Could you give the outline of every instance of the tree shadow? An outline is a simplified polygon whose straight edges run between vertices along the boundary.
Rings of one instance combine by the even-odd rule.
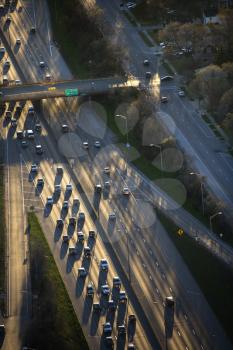
[[[92,311],[93,299],[92,297],[86,295],[84,303],[84,305],[82,317],[82,323],[87,324],[90,317],[91,311]]]
[[[64,259],[68,251],[68,243],[66,242],[62,242],[60,250],[60,259]]]

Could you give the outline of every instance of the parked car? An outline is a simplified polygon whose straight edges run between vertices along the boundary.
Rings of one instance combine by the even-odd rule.
[[[99,267],[101,272],[102,271],[108,271],[108,267],[109,268],[107,259],[101,259],[100,262]]]

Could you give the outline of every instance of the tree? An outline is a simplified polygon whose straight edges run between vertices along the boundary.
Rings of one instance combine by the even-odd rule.
[[[226,78],[226,74],[221,67],[212,64],[203,68],[198,70],[193,81],[191,82],[190,87],[194,95],[198,96],[202,95],[206,103],[208,108],[212,111],[216,111],[219,101],[224,92],[229,88],[229,84]]]
[[[219,102],[218,111],[220,119],[221,120],[223,120],[227,113],[229,113],[233,111],[233,86],[232,88],[226,91],[222,96]]]

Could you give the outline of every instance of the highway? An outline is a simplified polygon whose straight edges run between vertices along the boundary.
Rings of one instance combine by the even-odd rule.
[[[21,148],[20,143],[14,136],[14,142],[21,149],[22,155],[23,180],[24,196],[27,207],[35,206],[37,212],[48,241],[63,279],[66,285],[77,315],[82,325],[91,349],[93,349],[100,344],[100,349],[105,349],[102,337],[102,325],[105,319],[110,320],[114,326],[113,336],[117,337],[117,330],[116,326],[123,324],[124,320],[127,321],[127,315],[132,314],[137,314],[130,301],[129,306],[120,304],[115,314],[107,311],[107,299],[101,296],[101,285],[107,281],[108,285],[111,286],[113,277],[118,275],[118,271],[115,270],[109,253],[98,236],[96,242],[88,237],[89,230],[94,229],[97,234],[99,232],[97,226],[93,221],[84,202],[76,189],[76,185],[69,173],[69,169],[62,161],[63,158],[58,154],[52,137],[48,134],[47,130],[43,126],[41,135],[37,134],[35,138],[35,142],[31,141],[28,148],[24,150]],[[73,229],[69,225],[69,218],[73,215],[77,216],[80,211],[85,211],[85,221],[84,226],[80,228],[86,236],[84,245],[78,243],[77,234],[77,229]],[[100,301],[105,309],[99,319],[92,310],[92,300],[86,296],[86,287],[89,282],[92,282],[96,291],[94,301]],[[151,348],[140,322],[140,318],[138,317],[136,332],[134,336],[134,342],[138,349]],[[66,195],[65,188],[68,183],[73,184],[73,190],[69,200],[69,210],[66,214],[62,209],[62,204]],[[37,119],[27,118],[26,113],[20,116],[18,123],[20,128],[32,128]],[[36,179],[42,176],[45,180],[45,185],[41,193],[35,196],[35,188],[31,188],[28,179],[36,185]],[[101,258],[107,258],[110,266],[108,274],[104,273],[99,273],[99,262]],[[77,275],[78,267],[84,266],[89,271],[88,276],[85,281]],[[83,247],[88,245],[92,248],[92,259],[89,261],[83,257]],[[44,156],[39,156],[35,154],[34,143],[40,143],[44,150]],[[39,166],[39,171],[38,175],[34,177],[30,172],[31,164],[36,162]],[[62,231],[56,228],[56,220],[62,216],[65,221],[64,229]],[[55,202],[51,210],[46,205],[46,201],[48,196],[54,196]],[[68,246],[77,246],[77,254],[73,257],[68,255]],[[58,165],[62,165],[64,170],[62,179],[56,175],[56,169]],[[54,194],[54,186],[59,183],[61,184],[61,195],[57,197]],[[118,337],[118,348],[123,350],[125,341],[124,337]],[[69,244],[62,242],[62,236],[67,232],[70,237]],[[74,198],[79,198],[79,204],[76,208],[73,203]],[[37,198],[40,194],[42,205],[38,203]],[[128,287],[122,285],[122,290],[128,290]],[[115,317],[117,324],[113,323]]]
[[[226,145],[217,138],[201,117],[199,112],[193,106],[191,102],[187,98],[181,99],[177,94],[179,87],[178,79],[175,77],[173,89],[167,92],[169,103],[161,105],[162,111],[167,112],[173,121],[171,132],[176,137],[187,154],[191,157],[193,166],[204,176],[206,176],[206,180],[207,184],[215,195],[226,205],[231,213],[233,205],[233,191],[231,181],[233,174],[233,160],[228,154]],[[151,63],[150,67],[151,73],[157,73],[159,69],[161,75],[164,74],[164,69],[160,66],[158,56],[156,56],[157,47],[148,47],[144,42],[138,33],[138,29],[130,23],[123,14],[119,7],[120,2],[117,0],[111,2],[104,0],[98,0],[97,3],[105,10],[105,18],[109,27],[113,28],[113,32],[116,23],[121,23],[122,31],[120,36],[122,43],[129,50],[129,61],[125,69],[136,76],[143,76],[145,69],[142,64],[144,59],[149,59]]]
[[[12,139],[12,130],[5,122],[3,117],[0,121],[0,130],[1,136],[4,141],[5,161],[6,166],[5,168],[6,224],[7,240],[6,244],[7,254],[6,252],[7,260],[6,264],[7,268],[7,288],[6,311],[7,319],[5,319],[8,332],[7,332],[2,349],[17,349],[22,347],[22,338],[30,317],[30,298],[29,289],[30,283],[28,279],[28,267],[25,263],[25,258],[27,258],[27,237],[25,234],[25,222],[24,209],[22,203],[22,189],[21,176],[20,157],[18,151],[18,147]],[[9,77],[16,78],[17,74],[13,66],[9,72]]]
[[[36,137],[36,142],[40,141],[46,151],[42,161],[36,158],[40,162],[40,172],[46,180],[46,185],[42,193],[42,201],[45,202],[47,196],[52,194],[53,190],[55,174],[55,165],[61,163],[61,155],[57,153],[57,149],[66,156],[73,159],[62,180],[62,189],[71,179],[81,185],[88,203],[92,205],[92,210],[99,218],[99,222],[106,234],[96,243],[95,254],[96,258],[90,270],[90,276],[98,290],[98,259],[107,255],[102,243],[110,243],[116,256],[114,260],[114,267],[120,262],[130,281],[124,286],[131,296],[133,290],[133,305],[137,305],[137,311],[139,310],[138,299],[142,306],[138,315],[139,319],[144,319],[146,313],[150,325],[144,326],[147,337],[150,333],[150,329],[153,328],[162,348],[179,349],[213,348],[211,343],[224,344],[224,349],[231,348],[219,325],[203,297],[201,296],[199,300],[202,309],[206,311],[209,328],[204,325],[204,321],[199,319],[191,304],[192,295],[202,295],[191,278],[183,262],[179,258],[174,248],[166,237],[165,233],[157,221],[152,225],[139,225],[148,219],[143,216],[136,223],[141,211],[133,192],[131,197],[128,201],[120,194],[124,181],[130,180],[124,177],[125,163],[117,147],[112,146],[112,135],[107,137],[107,145],[110,140],[110,148],[104,153],[100,151],[101,156],[97,157],[99,151],[92,146],[98,130],[102,131],[101,122],[95,115],[93,110],[89,111],[90,117],[86,120],[92,120],[93,129],[96,133],[94,138],[89,135],[78,128],[78,136],[76,133],[74,121],[75,103],[72,107],[72,99],[68,109],[63,100],[57,99],[54,104],[43,102],[44,113],[50,116],[43,126],[42,136]],[[43,227],[50,233],[47,237],[69,291],[74,305],[78,305],[77,296],[84,298],[84,286],[78,286],[78,292],[74,296],[77,267],[81,264],[81,255],[76,261],[72,270],[75,274],[71,275],[70,265],[64,256],[61,263],[61,254],[63,250],[60,239],[55,242],[53,234],[56,219],[60,214],[60,204],[54,206],[48,218],[44,218],[43,212],[38,213]],[[173,293],[178,302],[175,315],[175,325],[172,338],[164,338],[164,297]],[[94,184],[99,179],[104,182],[102,171],[105,163],[110,163],[111,170],[109,198],[102,196],[99,201],[94,194]],[[71,146],[72,156],[67,155],[67,149],[63,145],[73,143],[73,135],[69,134],[63,140],[60,127],[63,121],[67,121],[75,135],[74,140],[78,140],[75,149]],[[149,345],[139,323],[135,340],[138,349],[147,349]],[[35,158],[33,144],[22,154],[25,164],[24,171],[26,172]],[[86,212],[85,232],[95,224],[87,213],[86,204],[81,201],[81,206]],[[116,210],[117,218],[116,226],[109,224],[108,215],[112,210]],[[89,152],[83,151],[82,142],[88,137],[91,146]],[[23,56],[18,58],[21,67],[28,75],[29,65],[24,64]],[[177,265],[177,269],[168,263],[169,255],[174,255]],[[183,285],[185,281],[193,293],[188,299]],[[84,320],[89,326],[88,311],[83,310]],[[24,128],[25,115],[19,120],[19,127]],[[111,265],[111,271],[107,281],[110,281],[115,272]],[[85,196],[78,186],[77,196]],[[163,252],[161,248],[163,236],[165,240]],[[102,138],[101,142],[104,148],[106,140]],[[47,49],[43,53],[43,57],[48,56]],[[14,20],[17,24],[17,15],[13,14]],[[152,348],[156,348],[157,344],[152,342]],[[74,233],[74,243],[78,239]],[[156,244],[155,236],[159,236]],[[89,334],[86,327],[84,333]],[[99,327],[96,334],[100,334]],[[54,141],[51,134],[53,130]],[[166,252],[167,245],[170,249]],[[187,278],[183,277],[184,272]],[[76,196],[76,191],[72,196]],[[91,338],[91,342],[96,340]]]

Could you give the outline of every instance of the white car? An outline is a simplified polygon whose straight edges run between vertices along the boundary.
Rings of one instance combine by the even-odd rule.
[[[110,293],[110,289],[108,285],[106,284],[104,285],[102,285],[101,288],[101,293],[104,295],[109,295]]]
[[[83,148],[88,149],[89,147],[88,141],[84,141],[83,144]]]
[[[161,103],[165,103],[169,101],[168,100],[167,96],[161,96]]]
[[[103,326],[103,332],[106,333],[111,333],[112,331],[112,327],[110,323],[111,322],[106,322]]]
[[[185,92],[182,90],[181,89],[178,93],[178,96],[183,97],[185,96]]]
[[[136,3],[130,2],[129,1],[126,5],[128,9],[131,9],[136,7]]]
[[[36,152],[38,155],[44,154],[43,153],[42,145],[37,145],[35,146]]]
[[[101,145],[100,141],[95,141],[94,145],[96,148],[100,148],[101,146]]]
[[[44,61],[40,61],[39,66],[42,68],[46,67],[45,66],[45,62]]]
[[[130,191],[128,187],[124,187],[122,192],[124,196],[125,195],[130,195]]]

